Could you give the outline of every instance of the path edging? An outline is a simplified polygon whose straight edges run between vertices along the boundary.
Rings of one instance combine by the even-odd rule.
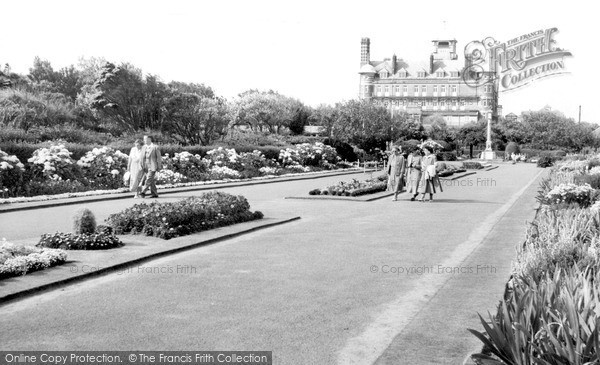
[[[0,297],[0,306],[9,302],[21,299],[40,293],[48,291],[76,283],[85,281],[89,279],[106,275],[134,265],[188,250],[222,241],[249,233],[283,224],[288,223],[301,219],[300,215],[290,218],[282,219],[278,221],[246,229],[216,237],[200,241],[187,245],[163,251],[157,252],[113,265],[106,266],[93,271],[83,273],[79,275],[30,288],[13,293]]]

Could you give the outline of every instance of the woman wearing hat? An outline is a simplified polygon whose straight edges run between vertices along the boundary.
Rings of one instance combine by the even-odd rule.
[[[410,201],[414,201],[419,193],[418,189],[421,179],[422,174],[421,171],[422,157],[421,150],[417,147],[415,147],[408,157],[407,162],[407,192],[413,194]]]
[[[394,196],[393,201],[397,201],[397,195],[402,191],[404,184],[404,176],[406,165],[406,161],[404,157],[401,152],[401,148],[398,146],[394,146],[392,149],[392,154],[388,160],[388,190],[394,191]]]
[[[420,200],[422,203],[424,200],[425,194],[429,192],[430,198],[429,202],[433,201],[433,194],[436,193],[436,184],[440,191],[442,191],[442,187],[436,172],[436,157],[431,146],[423,146],[424,156],[422,160],[421,168],[422,174],[420,183],[419,188],[419,193],[423,194]]]

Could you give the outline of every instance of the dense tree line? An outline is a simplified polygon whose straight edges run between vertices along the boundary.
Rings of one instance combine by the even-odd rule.
[[[128,63],[115,64],[101,58],[80,59],[78,64],[55,70],[49,61],[36,57],[27,75],[14,74],[8,65],[0,68],[0,124],[24,130],[42,126],[68,125],[87,130],[103,131],[118,136],[152,131],[184,144],[209,145],[237,128],[274,135],[301,134],[306,125],[323,126],[325,136],[338,141],[349,143],[367,151],[385,147],[386,142],[393,141],[422,140],[428,138],[446,142],[451,148],[468,147],[472,149],[485,143],[487,123],[483,120],[456,128],[448,126],[441,115],[426,117],[422,124],[403,112],[391,112],[383,106],[362,100],[352,100],[310,108],[297,99],[272,91],[248,90],[229,101],[219,96],[208,85],[173,81],[165,84],[157,75],[144,75],[140,69]],[[587,123],[577,123],[558,112],[544,110],[523,112],[519,121],[501,119],[492,125],[494,147],[501,148],[511,141],[534,148],[578,150],[585,146],[596,145],[597,141],[592,132],[598,126]]]

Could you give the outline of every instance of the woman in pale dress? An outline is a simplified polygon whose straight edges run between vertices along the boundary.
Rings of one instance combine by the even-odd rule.
[[[426,193],[429,193],[430,197],[430,202],[433,201],[433,196],[436,191],[436,185],[442,191],[441,184],[435,170],[437,160],[435,154],[433,154],[433,148],[429,146],[424,146],[423,149],[425,155],[422,160],[421,170],[422,174],[420,183],[419,188],[419,193],[423,194],[420,200],[423,203]]]
[[[130,191],[135,192],[134,198],[139,198],[140,184],[143,174],[141,166],[141,155],[142,145],[139,139],[134,142],[134,146],[131,150],[129,155],[127,171],[130,173]]]
[[[395,145],[392,149],[392,154],[388,160],[388,166],[387,170],[388,176],[388,190],[393,191],[394,195],[393,201],[397,201],[397,195],[401,192],[404,185],[405,163],[405,159],[401,152],[401,148]]]
[[[415,202],[415,199],[419,193],[418,189],[421,178],[421,167],[422,157],[420,149],[417,146],[409,155],[407,161],[407,192],[413,194],[410,200]]]

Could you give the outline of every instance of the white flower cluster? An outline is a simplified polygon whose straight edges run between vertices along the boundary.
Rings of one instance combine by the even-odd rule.
[[[434,149],[435,150],[439,150],[443,149],[443,146],[433,140],[426,140],[419,145],[419,148],[424,148],[422,147],[428,146]]]
[[[42,148],[35,150],[32,157],[28,159],[28,162],[41,167],[44,175],[46,177],[53,180],[62,180],[59,174],[61,168],[74,163],[73,159],[70,157],[72,153],[67,150],[64,145],[53,145],[48,148]]]
[[[106,146],[99,148],[95,148],[91,151],[89,151],[82,157],[77,161],[78,165],[84,168],[90,167],[94,162],[98,162],[106,167],[107,170],[113,170],[124,167],[122,166],[127,163],[128,155],[118,150],[115,151],[113,148]]]
[[[0,150],[0,170],[11,170],[15,168],[20,170],[22,171],[24,170],[24,166],[15,155],[10,155],[4,151]]]
[[[186,181],[186,177],[183,175],[177,172],[167,169],[162,169],[156,173],[156,182],[159,184],[174,184],[184,182]]]
[[[239,156],[235,150],[236,149],[227,149],[222,147],[218,147],[218,148],[207,151],[208,161],[207,159],[208,165],[206,166],[225,166],[238,163]]]
[[[557,185],[546,194],[546,198],[551,201],[556,203],[560,203],[566,201],[570,199],[578,199],[590,196],[595,190],[588,184],[578,185],[571,183]]]
[[[280,150],[279,159],[284,166],[291,165],[304,165],[311,164],[311,162],[322,165],[326,163],[330,164],[339,162],[342,159],[337,155],[337,151],[332,147],[319,142],[313,144],[305,143],[296,145],[295,148],[288,148]]]
[[[266,167],[261,167],[259,170],[260,173],[264,175],[275,175],[277,171],[277,168],[275,167],[268,167],[264,166]]]
[[[223,177],[239,178],[241,174],[237,171],[232,169],[225,166],[215,166],[210,169],[210,173],[219,177]]]
[[[57,249],[39,248],[13,244],[3,239],[0,243],[0,277],[18,275],[23,275],[30,271],[47,268],[66,261],[67,255],[64,250]]]
[[[595,214],[600,214],[600,201],[596,201],[590,208],[591,212]]]
[[[588,171],[588,174],[593,175],[600,174],[600,166],[596,166],[592,168]]]

